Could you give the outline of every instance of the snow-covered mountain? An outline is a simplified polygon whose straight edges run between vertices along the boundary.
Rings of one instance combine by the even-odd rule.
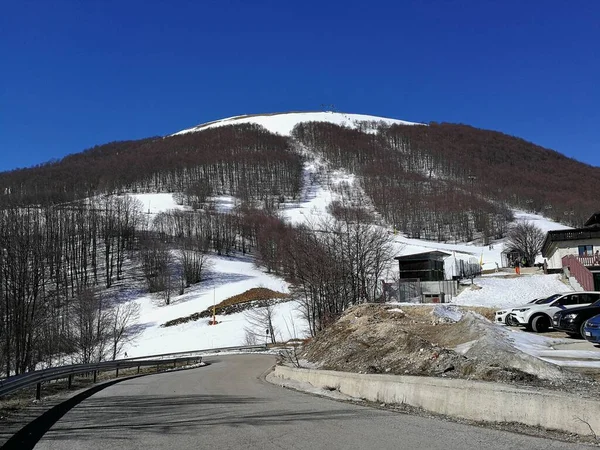
[[[111,143],[42,167],[0,176],[0,191],[12,196],[12,186],[21,186],[23,201],[37,204],[50,199],[67,202],[91,192],[108,201],[113,196],[130,196],[139,202],[144,217],[140,226],[146,231],[161,212],[172,210],[191,211],[199,206],[187,200],[182,190],[193,185],[201,189],[200,180],[210,184],[211,190],[201,202],[209,213],[235,211],[236,206],[252,200],[260,209],[264,192],[279,192],[272,204],[281,219],[291,224],[314,226],[334,220],[332,204],[345,202],[351,207],[360,207],[372,216],[375,224],[389,234],[394,256],[401,256],[435,250],[447,252],[446,271],[449,278],[455,275],[460,264],[481,265],[483,269],[495,269],[502,264],[503,239],[498,239],[491,226],[505,219],[496,196],[504,184],[502,159],[481,156],[478,152],[488,144],[497,153],[497,141],[506,142],[513,156],[515,147],[524,154],[534,147],[519,140],[490,132],[449,125],[411,126],[423,124],[375,116],[334,112],[290,112],[285,113],[237,116],[203,124],[175,133],[178,137]],[[126,273],[109,291],[109,296],[119,302],[132,302],[138,305],[139,317],[135,322],[139,335],[124,346],[123,353],[134,356],[245,344],[247,328],[255,328],[243,311],[218,318],[219,326],[210,326],[207,320],[195,320],[164,328],[164,322],[190,316],[224,300],[253,288],[262,287],[285,293],[290,292],[290,284],[286,279],[257,267],[252,254],[221,254],[214,251],[204,281],[185,288],[185,293],[172,295],[168,305],[160,294],[150,292],[137,273],[138,260],[132,257],[124,266]],[[523,288],[510,277],[500,283],[484,283],[482,289],[458,298],[445,297],[455,303],[484,305],[517,303],[530,292],[563,289],[556,276],[528,277],[530,290],[524,293]],[[277,304],[274,313],[275,335],[280,341],[307,336],[307,325],[298,301]],[[567,227],[542,216],[517,210],[518,205],[509,204],[506,209],[512,220],[533,222],[544,231]],[[259,159],[245,158],[243,144],[237,153],[225,153],[233,140],[238,139],[251,149],[267,138],[272,152],[263,154]],[[440,138],[430,153],[419,150],[430,145],[409,147],[400,145],[404,133],[419,143],[423,133],[445,137],[447,131],[450,148]],[[239,186],[226,180],[254,179],[260,173],[265,187],[250,194],[242,188],[255,187],[256,183]],[[461,171],[463,143],[481,163]],[[490,219],[475,230],[471,212],[475,206]],[[339,137],[339,152],[324,139],[317,141],[319,127],[331,134],[332,143]],[[262,166],[285,153],[279,161],[284,170],[261,172]],[[397,274],[397,263],[391,259],[382,278],[391,281]],[[528,178],[527,188],[516,192],[533,202],[535,192]],[[544,211],[567,211],[560,197]],[[374,139],[356,131],[387,134],[388,139]],[[387,152],[394,157],[377,160],[374,150]],[[406,174],[416,174],[408,191],[404,187]],[[291,132],[299,123],[307,130],[290,137]],[[192,179],[190,174],[205,166],[210,169]],[[256,126],[215,130],[219,127],[244,124]],[[554,156],[538,147],[538,154],[550,159]],[[469,239],[460,233],[469,227],[474,231]],[[444,162],[451,150],[460,157]],[[546,173],[545,165],[538,170],[530,169],[531,174]],[[439,237],[440,228],[433,228],[434,219],[444,227]],[[528,160],[512,158],[510,166]],[[281,188],[289,185],[296,187],[282,194]],[[569,197],[586,198],[581,194],[569,192]],[[77,192],[67,192],[77,186],[87,186]],[[544,177],[544,196],[550,190]],[[275,178],[281,173],[294,175],[287,178]],[[370,187],[363,181],[372,173]],[[442,196],[437,199],[428,194],[434,191]],[[321,124],[342,125],[350,129],[327,126]],[[382,125],[407,125],[386,129]],[[315,143],[303,138],[315,135]],[[451,205],[443,217],[444,205]],[[206,178],[220,171],[223,175]],[[387,207],[388,218],[380,206]],[[589,179],[583,169],[581,178]],[[375,146],[381,141],[385,149]],[[483,239],[484,225],[487,239]]]
[[[252,124],[257,124],[262,126],[272,133],[276,133],[282,135],[290,135],[294,127],[298,124],[304,122],[326,122],[349,127],[350,128],[360,128],[364,130],[368,130],[370,124],[383,122],[388,125],[398,124],[403,125],[415,125],[420,123],[369,115],[357,114],[348,114],[340,112],[288,112],[284,113],[246,115],[236,116],[202,124],[174,133],[174,135],[184,134],[227,125]]]

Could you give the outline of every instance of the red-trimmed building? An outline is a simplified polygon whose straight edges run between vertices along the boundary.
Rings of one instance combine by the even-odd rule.
[[[600,290],[600,212],[596,212],[588,219],[582,228],[548,231],[542,249],[542,256],[548,261],[548,271],[553,272],[563,272],[572,279],[575,279],[574,287],[584,290]]]

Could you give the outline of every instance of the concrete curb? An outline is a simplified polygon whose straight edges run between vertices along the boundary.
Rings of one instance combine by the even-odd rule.
[[[405,404],[432,412],[480,422],[513,422],[582,435],[587,435],[600,433],[600,402],[555,391],[531,388],[518,388],[498,383],[426,377],[347,373],[343,372],[295,368],[284,366],[276,366],[272,376],[277,378],[306,382],[318,388],[334,388],[349,396],[375,402],[394,404]]]

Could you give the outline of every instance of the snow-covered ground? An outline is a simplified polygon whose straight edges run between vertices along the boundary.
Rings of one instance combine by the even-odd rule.
[[[142,212],[148,216],[150,220],[158,213],[170,210],[189,210],[190,208],[177,203],[174,193],[136,193],[134,194],[126,194],[138,201],[142,207]],[[208,201],[214,205],[216,210],[220,212],[228,212],[240,203],[235,197],[223,195],[210,197]]]
[[[172,193],[144,193],[140,194],[130,194],[128,195],[137,200],[142,206],[142,210],[144,214],[152,215],[169,210],[180,209],[185,209],[180,205],[178,205]]]
[[[337,112],[290,112],[288,113],[258,115],[237,116],[202,124],[173,134],[176,135],[199,131],[212,128],[229,125],[248,124],[257,124],[262,126],[272,133],[284,135],[290,135],[294,127],[299,123],[315,121],[332,123],[352,128],[356,128],[369,122],[382,122],[388,125],[396,124],[413,125],[417,123],[400,120],[360,114],[349,114]]]
[[[329,171],[326,163],[319,158],[312,155],[304,164],[303,173],[303,185],[298,201],[285,203],[281,211],[281,217],[291,223],[296,224],[308,223],[318,226],[320,221],[332,219],[332,216],[328,210],[329,205],[333,202],[342,200],[342,195],[335,190],[343,184],[354,190],[358,189],[354,182],[357,177],[342,170]]]
[[[245,328],[248,324],[243,313],[218,316],[218,325],[208,325],[208,319],[202,319],[171,327],[160,327],[167,321],[200,312],[225,299],[243,292],[254,287],[263,287],[282,292],[288,292],[288,285],[283,279],[267,274],[256,268],[251,260],[217,256],[211,259],[213,265],[206,281],[191,289],[181,296],[172,296],[170,306],[157,294],[148,294],[133,300],[140,305],[139,327],[143,329],[142,333],[122,350],[132,357],[209,348],[245,345]],[[290,301],[275,305],[274,327],[280,341],[305,336],[305,326],[296,302]]]
[[[500,308],[518,306],[524,304],[533,299],[551,295],[557,293],[572,291],[571,287],[566,285],[560,281],[559,275],[523,275],[519,277],[481,277],[474,280],[476,289],[467,288],[456,297],[454,298],[453,303],[461,305],[482,306]]]
[[[490,322],[480,316],[481,320],[478,325],[487,338],[491,337],[490,345],[497,345],[499,349],[513,348],[534,357],[559,366],[577,368],[589,368],[600,369],[600,351],[591,344],[581,341],[559,337],[552,337],[525,331],[519,328],[508,327]],[[457,312],[449,305],[439,305],[434,312],[437,317],[449,317]],[[457,346],[454,350],[465,355],[478,341],[474,340]],[[452,321],[458,321],[459,317],[452,317]],[[509,356],[514,352],[508,351]],[[442,311],[446,309],[446,314]]]
[[[551,230],[571,229],[571,227],[558,223],[539,215],[518,210],[513,210],[516,223],[517,222],[528,222],[532,223],[539,228],[545,233]]]
[[[558,275],[525,275],[518,277],[483,277],[475,279],[475,285],[481,289],[472,289],[468,288],[454,299],[453,304],[475,306],[483,306],[497,308],[513,307],[521,305],[533,299],[557,293],[572,291],[570,287],[561,282]],[[564,337],[552,337],[541,335],[518,328],[507,327],[499,324],[489,323],[489,327],[493,327],[497,336],[509,342],[518,349],[528,354],[560,366],[600,369],[600,351],[591,344],[584,341],[579,341]]]
[[[591,344],[583,341],[574,341],[573,339],[559,338],[538,335],[532,332],[528,332],[518,329],[512,329],[508,327],[504,327],[508,337],[516,347],[526,353],[557,365],[561,366],[579,368],[593,368],[600,369],[600,351]],[[572,346],[578,347],[578,343],[584,344],[585,349],[568,349]]]

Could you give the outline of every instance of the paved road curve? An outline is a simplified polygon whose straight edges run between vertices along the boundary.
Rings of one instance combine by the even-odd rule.
[[[236,356],[213,358],[210,366],[191,370],[140,377],[113,384],[74,405],[42,435],[35,449],[170,449],[329,449],[386,449],[429,450],[470,449],[474,450],[497,449],[562,450],[590,448],[502,432],[357,406],[287,390],[267,383],[258,378],[275,362],[272,357],[261,355]]]

